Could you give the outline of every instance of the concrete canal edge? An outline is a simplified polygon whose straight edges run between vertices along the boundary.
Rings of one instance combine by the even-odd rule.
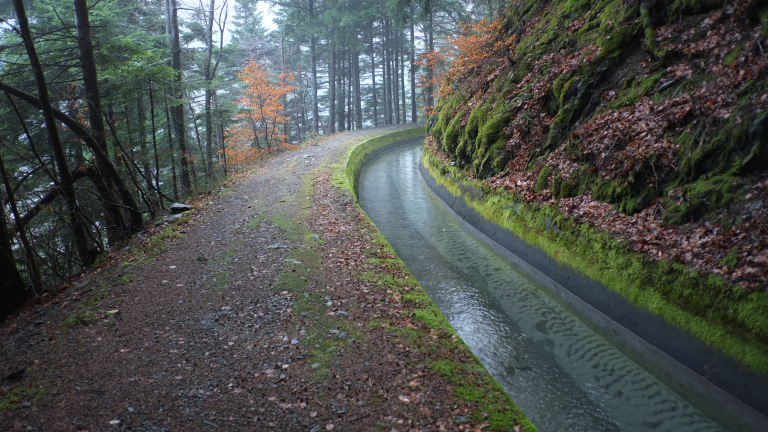
[[[545,288],[557,300],[594,330],[611,341],[623,352],[715,420],[733,430],[766,431],[768,427],[768,377],[752,371],[659,316],[639,308],[603,284],[587,277],[575,269],[552,258],[543,250],[527,242],[512,232],[488,220],[469,204],[467,200],[485,200],[485,193],[467,182],[459,183],[451,174],[435,177],[421,157],[420,171],[425,181],[444,206],[461,225],[518,268],[529,278]],[[461,191],[457,196],[450,189]],[[432,171],[440,173],[436,166]]]
[[[354,146],[347,155],[343,175],[347,178],[342,179],[338,178],[333,179],[337,184],[343,182],[348,186],[359,207],[359,202],[357,193],[360,175],[367,164],[378,156],[399,147],[417,144],[425,139],[424,124],[405,126],[405,130],[383,134],[364,141]],[[477,369],[485,375],[484,385],[490,391],[504,398],[513,418],[525,431],[533,432],[537,430],[535,425],[526,417],[524,413],[488,372],[476,356],[467,347],[467,351],[474,359]],[[455,333],[448,322],[433,303],[429,307],[434,308],[435,313],[441,315],[441,320],[451,333]],[[462,340],[458,339],[458,343],[465,344]],[[463,398],[461,394],[454,394],[458,397]],[[493,429],[493,421],[489,426]],[[424,298],[429,299],[425,292]],[[384,236],[379,233],[384,240]],[[394,250],[390,251],[394,254]]]

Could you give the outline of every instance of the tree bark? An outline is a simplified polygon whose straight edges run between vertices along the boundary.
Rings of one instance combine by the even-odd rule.
[[[37,54],[30,31],[29,23],[22,0],[13,0],[20,32],[28,55],[38,88],[39,98],[51,149],[54,156],[59,174],[59,178],[69,217],[69,223],[73,231],[75,246],[80,260],[83,266],[89,266],[95,259],[97,252],[95,246],[90,241],[85,229],[85,225],[79,210],[72,177],[67,165],[66,155],[58,133],[44,73]]]
[[[329,65],[329,75],[328,79],[329,85],[329,93],[328,97],[329,107],[329,112],[328,129],[330,134],[335,133],[335,108],[336,91],[335,80],[336,62],[337,60],[335,42],[331,42],[331,55]],[[331,34],[331,40],[333,40],[333,31]]]
[[[431,66],[427,66],[427,78],[428,82],[427,91],[427,105],[429,110],[434,109],[433,80],[434,73]],[[428,33],[427,37],[428,41],[428,53],[434,53],[434,45],[433,22],[433,13],[431,9],[428,12]]]
[[[30,299],[29,290],[20,274],[13,256],[13,251],[11,245],[11,234],[3,206],[0,210],[1,214],[0,219],[0,272],[3,276],[0,280],[0,319],[4,318],[28,301]]]
[[[188,148],[186,140],[184,111],[184,107],[182,102],[183,94],[182,83],[183,79],[183,75],[181,67],[181,56],[180,37],[179,33],[177,0],[168,0],[170,7],[170,24],[171,34],[172,68],[174,71],[173,99],[171,108],[171,112],[173,119],[174,130],[181,155],[181,192],[185,199],[192,193],[192,185],[190,173],[190,163],[188,159]]]
[[[417,122],[416,89],[416,82],[415,75],[416,77],[415,60],[415,34],[414,23],[415,19],[413,16],[413,9],[411,5],[410,32],[410,64],[409,68],[410,76],[411,106],[411,120],[413,124]]]
[[[360,72],[359,51],[355,48],[353,57],[354,73],[354,78],[355,96],[354,100],[355,110],[355,127],[357,130],[362,129],[362,102],[360,80]]]
[[[313,118],[312,129],[316,135],[319,131],[319,121],[318,98],[317,71],[316,46],[316,41],[314,32],[310,38],[310,52],[312,99],[312,114]],[[308,8],[310,25],[313,25],[314,15],[314,0],[308,0]]]
[[[177,173],[175,151],[173,146],[173,142],[171,134],[171,121],[169,111],[168,103],[166,97],[165,101],[166,127],[166,132],[168,139],[170,154],[172,166],[172,179],[174,195],[174,200],[179,202],[179,194],[177,177]]]
[[[208,15],[206,40],[207,46],[205,69],[206,88],[205,89],[204,109],[206,160],[206,178],[210,186],[213,174],[213,142],[213,130],[211,112],[211,102],[213,90],[213,76],[215,72],[212,68],[213,38],[213,27],[215,7],[215,0],[210,0]]]
[[[20,215],[17,207],[10,176],[6,169],[2,155],[0,155],[0,173],[2,176],[7,195],[15,221],[19,221],[16,229],[18,239],[24,251],[24,261],[32,283],[32,290],[26,289],[24,292],[27,299],[35,298],[38,293],[42,292],[42,278],[33,249],[27,237],[25,228],[20,219]],[[7,226],[12,234],[12,223],[8,221]],[[12,256],[12,252],[5,251]]]
[[[402,112],[402,123],[407,123],[406,93],[405,86],[405,65],[404,67],[405,58],[404,51],[405,47],[403,33],[401,29],[398,34],[399,46],[401,47],[400,51],[400,59],[399,63],[400,67],[400,88]]]
[[[98,80],[92,43],[88,8],[86,0],[73,0],[77,33],[77,37],[86,103],[91,133],[103,152],[109,157],[109,152],[106,140],[106,131],[103,116],[101,99],[98,84]],[[125,222],[120,208],[114,204],[117,200],[117,193],[114,184],[108,176],[99,176],[100,182],[95,185],[102,196],[105,209],[105,214],[107,229],[107,236],[110,244],[116,244],[123,240],[128,232],[124,232]],[[96,164],[98,170],[103,173],[106,169],[102,159],[97,159]]]
[[[157,133],[155,122],[155,107],[152,86],[150,80],[149,85],[150,109],[153,146],[153,151],[155,167],[155,173],[154,177],[155,187],[159,204],[161,209],[164,209],[164,205],[163,198],[160,187],[160,175],[159,158],[156,135]]]
[[[372,89],[373,116],[374,127],[378,126],[377,98],[376,85],[376,75],[375,58],[375,54],[374,35],[373,37],[374,30],[372,24],[371,33],[371,67]]]
[[[392,72],[392,79],[393,97],[395,120],[395,124],[400,124],[400,114],[399,91],[399,81],[398,77],[399,73],[399,57],[398,53],[399,43],[398,32],[395,28],[393,32],[394,34],[392,38],[393,52],[392,61],[393,65]]]
[[[338,129],[341,133],[346,130],[345,125],[345,94],[346,88],[345,73],[345,47],[343,47],[340,56],[338,56],[338,70],[337,85],[339,89],[339,98],[337,106],[337,115]]]
[[[283,134],[285,137],[286,142],[290,142],[289,136],[288,125],[288,116],[287,107],[288,103],[287,96],[287,92],[283,96],[283,110],[282,108],[283,117],[286,119],[283,123]],[[286,73],[285,53],[284,46],[284,36],[281,32],[281,72],[285,81]]]

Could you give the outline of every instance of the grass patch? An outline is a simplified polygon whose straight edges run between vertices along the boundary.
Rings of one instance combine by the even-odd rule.
[[[23,403],[43,398],[47,392],[41,388],[20,385],[4,393],[0,399],[0,411],[10,411],[21,407]]]

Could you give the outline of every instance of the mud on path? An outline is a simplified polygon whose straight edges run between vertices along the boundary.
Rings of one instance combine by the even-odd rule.
[[[396,127],[340,134],[267,162],[214,196],[199,198],[193,211],[171,226],[162,226],[135,239],[132,244],[112,256],[109,264],[0,325],[0,375],[0,430],[80,431],[297,430],[479,430],[488,427],[519,430],[508,400],[463,346],[426,304],[426,298],[351,199],[348,192],[333,185],[337,165],[353,144]]]

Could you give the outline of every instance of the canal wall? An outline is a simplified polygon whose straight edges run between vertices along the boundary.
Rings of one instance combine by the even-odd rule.
[[[728,424],[730,430],[768,431],[768,377],[752,370],[701,341],[690,333],[672,324],[662,316],[640,308],[609,287],[558,259],[559,251],[546,250],[530,241],[537,236],[557,237],[572,236],[572,233],[562,230],[548,217],[538,226],[529,215],[521,214],[527,210],[514,205],[505,204],[475,182],[459,177],[443,166],[442,162],[422,155],[421,173],[427,184],[465,229],[469,230],[509,261],[516,265],[531,279],[545,287],[551,295],[603,336],[612,341],[627,355],[652,372],[668,385],[722,424]],[[503,227],[485,217],[478,209],[490,206],[516,221]]]

